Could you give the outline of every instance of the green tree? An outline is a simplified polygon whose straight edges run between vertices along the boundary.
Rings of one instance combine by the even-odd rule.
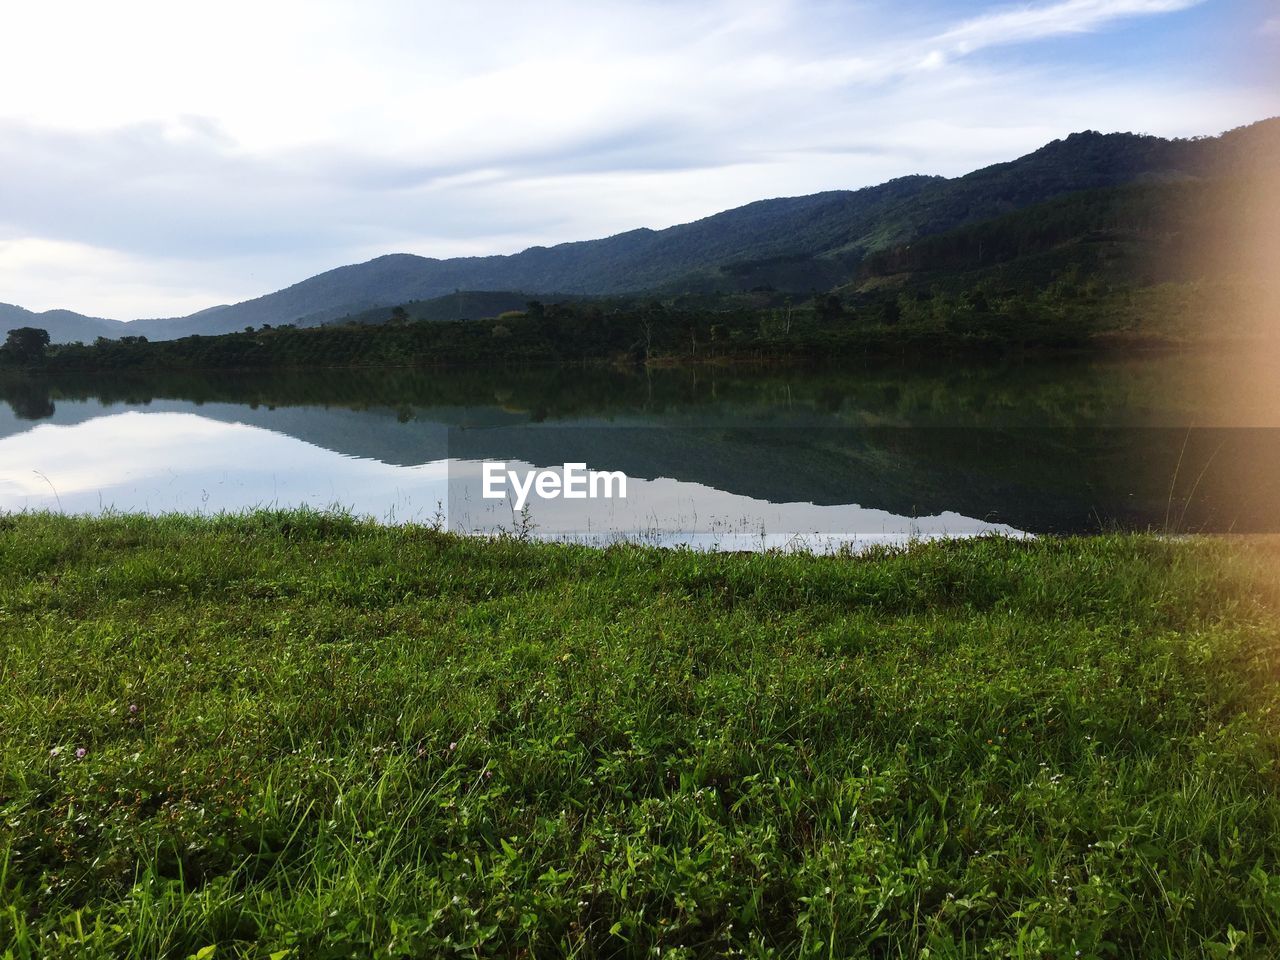
[[[829,324],[837,322],[844,316],[844,306],[840,296],[834,293],[825,295],[815,298],[815,313],[820,323]]]
[[[44,358],[50,342],[50,336],[46,329],[23,327],[10,330],[0,352],[18,363],[30,363]]]

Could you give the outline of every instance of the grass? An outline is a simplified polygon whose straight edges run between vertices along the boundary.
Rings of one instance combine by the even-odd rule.
[[[1280,623],[1279,544],[1116,536],[1071,540],[942,542],[861,557],[725,555],[468,540],[419,528],[390,529],[324,514],[265,513],[227,519],[0,517],[0,957],[811,957],[1274,957],[1280,950],[1280,740],[1277,736]]]

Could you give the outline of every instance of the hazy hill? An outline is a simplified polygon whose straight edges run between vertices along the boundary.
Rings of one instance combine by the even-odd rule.
[[[91,342],[99,336],[119,336],[128,331],[128,326],[117,321],[86,316],[66,310],[53,310],[37,313],[15,305],[0,303],[0,333],[5,333],[9,330],[22,327],[33,327],[47,329],[55,342],[72,342],[76,341]]]
[[[118,324],[58,311],[37,315],[14,308],[0,309],[0,330],[23,325],[44,326],[56,342],[116,335],[143,335],[153,339],[228,332],[266,323],[313,325],[380,308],[443,297],[458,291],[519,291],[523,294],[610,295],[640,292],[730,292],[766,287],[803,293],[830,289],[856,279],[867,256],[1010,214],[1069,194],[1135,183],[1178,181],[1275,162],[1280,156],[1280,120],[1269,120],[1213,138],[1174,141],[1130,134],[1080,133],[1050,144],[1026,156],[953,179],[913,175],[864,189],[760,201],[691,223],[660,230],[639,229],[604,239],[533,248],[515,255],[438,260],[399,253],[326,272],[266,296],[180,318]]]

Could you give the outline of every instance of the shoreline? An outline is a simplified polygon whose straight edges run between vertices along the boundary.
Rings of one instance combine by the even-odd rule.
[[[912,340],[896,344],[878,343],[838,349],[824,354],[817,348],[769,357],[763,350],[714,356],[657,355],[643,361],[614,356],[573,358],[526,358],[378,363],[321,363],[241,365],[130,364],[122,365],[0,364],[0,373],[32,377],[81,374],[162,373],[258,373],[348,370],[449,371],[569,368],[628,370],[698,368],[753,369],[781,369],[810,366],[831,366],[850,361],[887,360],[912,363],[925,359],[911,351],[939,347],[945,352],[928,356],[928,362],[954,362],[1020,361],[1043,362],[1169,355],[1224,355],[1239,351],[1280,348],[1280,340],[1272,337],[1197,339],[1107,333],[1096,336],[1088,343],[1067,347],[1035,345],[1017,347],[1000,343]],[[153,341],[157,345],[177,341]]]

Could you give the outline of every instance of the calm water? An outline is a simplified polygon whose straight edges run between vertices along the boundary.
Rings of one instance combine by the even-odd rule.
[[[0,380],[0,511],[32,510],[218,513],[260,507],[337,507],[390,522],[437,522],[468,532],[523,529],[536,536],[605,542],[618,538],[731,549],[805,545],[813,548],[990,532],[1087,532],[1118,527],[1246,532],[1280,529],[1280,436],[1266,406],[1244,406],[1214,386],[1232,380],[1233,363],[1224,357],[1209,365],[1165,356],[1130,362],[978,365],[962,369],[878,364],[836,369],[771,371],[713,370],[609,371],[560,368],[506,372],[335,372],[183,377],[103,376]],[[496,459],[517,470],[576,462],[629,476],[626,500],[534,500],[525,514],[481,495],[481,463]]]

